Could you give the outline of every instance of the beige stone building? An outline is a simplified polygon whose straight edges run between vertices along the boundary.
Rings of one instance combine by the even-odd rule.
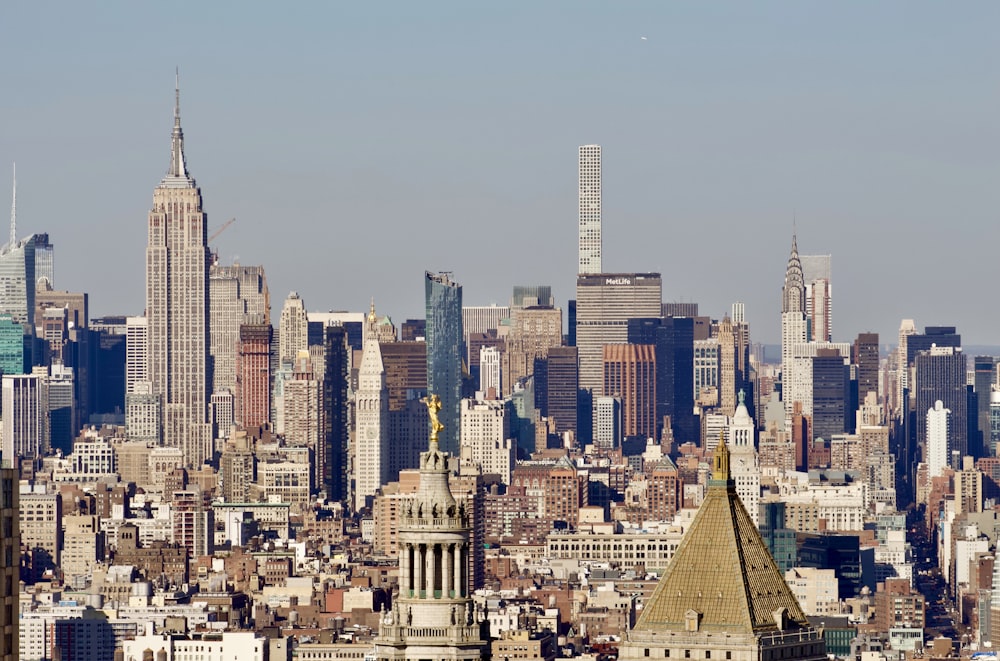
[[[510,324],[509,331],[505,339],[505,348],[502,358],[501,370],[503,375],[501,381],[503,398],[510,396],[516,383],[521,379],[534,373],[534,360],[547,358],[549,348],[562,346],[562,311],[557,307],[540,307],[513,308],[510,313]]]
[[[785,579],[800,605],[807,616],[823,616],[839,614],[839,583],[834,569],[821,569],[810,567],[794,567],[785,572]]]
[[[310,503],[311,481],[311,469],[310,464],[287,461],[266,461],[258,464],[257,469],[257,481],[251,488],[251,500],[257,500],[262,502],[287,503],[292,506],[293,511],[300,511]]]
[[[73,584],[73,580],[82,577],[88,577],[93,573],[96,563],[103,557],[104,549],[104,534],[100,530],[98,516],[79,514],[77,515],[64,515],[63,520],[63,548],[61,556],[61,566],[63,571],[64,579],[67,583]]]
[[[20,544],[36,557],[39,552],[48,557],[42,558],[43,564],[49,564],[54,567],[59,565],[62,542],[61,526],[62,516],[62,498],[55,494],[21,493],[19,499]],[[40,568],[35,566],[36,571]]]

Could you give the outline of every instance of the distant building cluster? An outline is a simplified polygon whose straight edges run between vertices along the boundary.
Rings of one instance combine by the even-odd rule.
[[[701,314],[697,303],[665,303],[663,277],[654,271],[603,271],[601,145],[579,147],[578,263],[575,298],[559,306],[548,285],[516,285],[507,305],[469,306],[456,273],[424,272],[425,317],[396,323],[372,302],[367,311],[314,311],[293,291],[274,317],[264,266],[220,265],[211,235],[201,193],[185,158],[178,92],[168,172],[155,188],[147,225],[145,311],[89,319],[88,294],[56,290],[54,247],[44,232],[16,240],[16,209],[0,258],[0,657],[36,661],[185,661],[214,658],[278,661],[437,659],[898,659],[1000,646],[1000,563],[995,561],[1000,525],[1000,390],[995,356],[965,356],[956,327],[902,323],[895,347],[885,348],[875,332],[834,340],[831,255],[800,255],[794,232],[780,298],[781,346],[774,363],[752,339],[745,306],[738,301],[719,318]]]

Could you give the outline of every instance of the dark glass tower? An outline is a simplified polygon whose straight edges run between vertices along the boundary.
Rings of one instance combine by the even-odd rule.
[[[813,404],[813,438],[822,438],[829,442],[834,434],[844,433],[847,427],[849,368],[837,350],[833,349],[819,349],[817,355],[812,358]]]
[[[991,386],[996,382],[996,357],[990,356],[976,356],[974,360],[974,383],[977,407],[976,427],[977,439],[976,445],[982,456],[987,456],[992,454],[990,419],[989,415]]]
[[[438,435],[439,445],[442,451],[455,455],[459,454],[460,406],[462,387],[462,360],[465,355],[462,315],[462,287],[452,280],[449,272],[436,273],[425,272],[425,299],[428,393],[439,395],[442,406],[438,416],[444,428]]]
[[[926,441],[926,421],[927,411],[934,407],[936,401],[941,400],[944,407],[951,411],[949,430],[949,449],[959,452],[959,457],[967,455],[969,451],[968,434],[968,414],[967,373],[966,357],[960,350],[952,347],[934,347],[930,351],[919,353],[915,356],[915,382],[914,386],[915,402],[916,442],[923,447]]]
[[[875,333],[860,333],[856,338],[853,349],[853,357],[854,363],[857,367],[857,380],[858,400],[859,404],[863,403],[868,392],[878,393],[879,359],[879,335]]]
[[[923,334],[908,335],[907,340],[907,364],[912,366],[918,353],[930,350],[932,346],[939,347],[952,347],[958,349],[962,347],[961,335],[956,332],[956,326],[926,326]]]
[[[545,401],[546,406],[544,414],[555,420],[555,431],[560,434],[567,431],[577,433],[578,399],[577,352],[575,347],[551,347],[545,360],[545,384],[546,388]]]
[[[322,388],[323,406],[323,428],[319,446],[316,450],[314,479],[318,487],[324,489],[331,500],[345,501],[349,498],[348,479],[347,385],[348,371],[348,335],[344,326],[326,326],[324,330],[324,375]]]
[[[656,413],[657,431],[661,436],[664,417],[669,415],[674,438],[680,443],[697,440],[699,436],[698,426],[694,414],[694,383],[693,368],[694,358],[694,319],[690,317],[666,317],[662,318],[633,318],[628,321],[628,342],[632,344],[651,344],[655,346],[656,364]]]

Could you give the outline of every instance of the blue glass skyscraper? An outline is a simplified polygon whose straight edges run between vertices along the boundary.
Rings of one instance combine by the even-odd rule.
[[[425,296],[428,392],[439,396],[442,406],[438,416],[444,427],[438,437],[441,450],[457,456],[459,448],[460,406],[463,370],[462,361],[465,355],[462,315],[462,287],[452,280],[449,272],[435,273],[425,272]]]

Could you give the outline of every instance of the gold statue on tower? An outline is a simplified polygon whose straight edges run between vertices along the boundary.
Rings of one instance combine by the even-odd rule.
[[[436,393],[420,399],[427,407],[431,423],[430,442],[435,448],[438,443],[438,433],[445,428],[440,421],[438,417],[438,412],[442,408],[442,404],[440,398]]]

